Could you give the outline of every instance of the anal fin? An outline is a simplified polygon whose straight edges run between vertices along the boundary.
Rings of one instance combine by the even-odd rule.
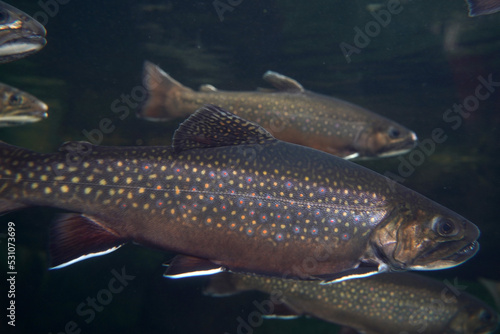
[[[64,214],[55,222],[51,229],[50,240],[51,269],[59,269],[79,261],[89,258],[106,254],[111,252],[122,246],[127,240],[92,217],[78,214]]]
[[[215,264],[209,260],[191,256],[183,255],[178,255],[168,264],[164,264],[168,267],[166,271],[163,276],[165,277],[177,279],[178,278],[193,277],[200,276],[211,275],[225,271],[224,267]]]

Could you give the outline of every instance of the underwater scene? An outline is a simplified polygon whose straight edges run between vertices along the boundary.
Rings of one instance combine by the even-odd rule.
[[[500,275],[500,0],[443,0],[435,2],[411,0],[295,1],[274,0],[142,1],[20,0],[0,3],[0,269],[1,333],[215,333],[228,334],[361,333],[376,334],[499,333]]]

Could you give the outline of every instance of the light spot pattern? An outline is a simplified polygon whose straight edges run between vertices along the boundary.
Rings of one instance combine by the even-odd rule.
[[[271,294],[271,301],[282,300],[292,309],[301,311],[301,314],[306,314],[341,325],[347,326],[363,332],[392,334],[411,333],[463,333],[466,327],[468,332],[486,332],[485,328],[494,329],[499,318],[489,306],[463,291],[456,295],[451,293],[448,285],[440,281],[412,274],[398,273],[376,275],[366,278],[349,280],[334,284],[323,285],[316,281],[305,281],[237,274],[223,276],[215,279],[221,287],[220,281],[228,281],[239,290],[257,290]]]

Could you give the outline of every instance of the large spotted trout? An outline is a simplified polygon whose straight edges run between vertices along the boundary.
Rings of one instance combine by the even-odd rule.
[[[269,71],[262,78],[274,86],[277,90],[243,91],[221,91],[210,85],[203,85],[199,91],[195,91],[179,83],[154,64],[146,62],[144,68],[144,85],[148,91],[148,98],[139,113],[139,117],[156,121],[162,121],[190,115],[206,103],[218,105],[243,118],[257,123],[262,126],[278,139],[285,141],[318,149],[347,159],[356,158],[372,158],[392,156],[404,153],[415,147],[417,140],[416,134],[397,123],[354,104],[332,97],[319,94],[306,90],[295,80],[275,72]]]
[[[277,140],[262,127],[214,106],[204,106],[182,124],[174,135],[172,147],[102,147],[83,142],[65,143],[58,153],[40,154],[2,143],[0,149],[0,213],[35,205],[60,208],[74,213],[64,214],[54,225],[51,238],[52,265],[57,268],[90,256],[106,253],[130,241],[143,245],[181,254],[171,264],[166,276],[175,277],[211,273],[224,270],[333,281],[390,270],[429,270],[453,267],[472,257],[478,249],[479,229],[466,219],[428,199],[374,172],[345,160],[317,150]]]

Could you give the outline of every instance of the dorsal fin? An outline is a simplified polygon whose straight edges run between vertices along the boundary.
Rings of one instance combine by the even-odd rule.
[[[301,84],[296,81],[296,80],[273,71],[268,71],[264,74],[263,79],[268,82],[276,88],[281,91],[298,92],[303,92],[305,91]]]
[[[78,152],[82,157],[84,154],[90,153],[92,150],[92,146],[93,146],[90,142],[86,141],[66,141],[59,146],[58,151],[63,152],[70,152],[74,151]]]
[[[172,146],[176,152],[197,148],[205,148],[249,144],[262,144],[276,140],[271,134],[262,127],[255,123],[248,121],[233,114],[219,107],[212,105],[206,105],[199,109],[185,121],[181,124],[174,134]]]
[[[218,91],[217,88],[212,85],[208,84],[204,84],[200,86],[199,89],[200,92],[214,92]]]

